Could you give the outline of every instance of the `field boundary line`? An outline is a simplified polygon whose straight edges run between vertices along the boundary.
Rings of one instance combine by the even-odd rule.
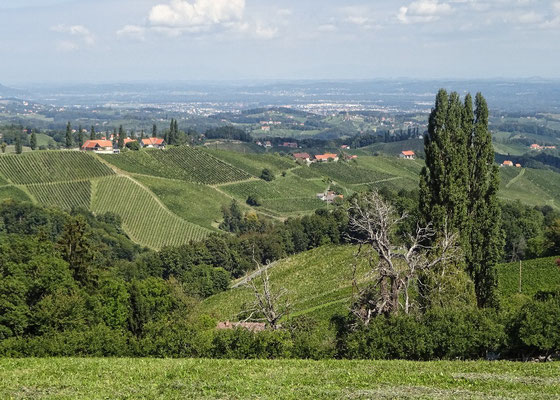
[[[519,174],[514,177],[507,183],[505,187],[508,188],[515,183],[523,176],[524,176],[526,170],[524,167],[519,173]]]

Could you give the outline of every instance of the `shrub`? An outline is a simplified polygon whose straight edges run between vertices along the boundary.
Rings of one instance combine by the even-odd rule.
[[[261,179],[269,182],[274,180],[275,178],[274,174],[273,173],[270,169],[266,168],[262,170],[260,177]]]
[[[247,204],[251,206],[261,206],[262,204],[261,200],[255,195],[249,195],[246,201]]]

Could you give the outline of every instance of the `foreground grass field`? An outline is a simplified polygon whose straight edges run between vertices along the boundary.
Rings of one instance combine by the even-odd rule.
[[[256,399],[328,399],[336,398],[361,399],[383,398],[436,399],[555,399],[560,397],[560,363],[460,362],[348,361],[265,360],[145,359],[2,359],[0,363],[0,398],[5,399]]]

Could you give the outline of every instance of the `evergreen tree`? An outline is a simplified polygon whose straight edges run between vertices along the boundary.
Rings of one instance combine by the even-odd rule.
[[[142,129],[141,132],[140,140],[144,139],[145,136],[144,129]]]
[[[68,121],[66,129],[65,143],[65,147],[67,148],[71,148],[73,143],[72,132],[70,121]]]
[[[425,138],[426,165],[421,172],[420,187],[420,211],[426,222],[431,222],[436,230],[442,233],[444,229],[453,232],[459,232],[468,272],[475,285],[478,305],[482,307],[493,305],[493,294],[496,284],[494,267],[499,258],[502,244],[500,225],[500,215],[496,196],[499,183],[497,172],[497,168],[494,164],[491,136],[488,130],[488,112],[485,100],[479,93],[477,97],[476,119],[473,112],[471,95],[467,95],[463,105],[457,92],[449,94],[443,89],[437,94],[435,106],[430,115],[428,129],[428,133]]]
[[[80,149],[81,149],[84,143],[83,130],[81,125],[79,125],[78,134],[78,145]]]
[[[15,150],[16,154],[21,154],[23,150],[22,148],[21,137],[21,133],[18,131],[15,136]]]
[[[36,133],[33,131],[31,135],[30,142],[30,146],[32,150],[35,150],[37,147],[37,140]]]
[[[157,128],[156,124],[153,124],[152,131],[152,136],[153,138],[157,137]]]
[[[6,152],[7,145],[6,142],[2,142],[0,145],[1,152],[4,153]]]
[[[114,147],[117,143],[117,131],[115,127],[113,130],[113,132],[112,143]]]
[[[125,135],[124,130],[122,125],[121,124],[119,128],[118,139],[118,147],[119,149],[123,149],[124,147],[124,143]]]
[[[96,135],[95,128],[92,124],[91,129],[90,136],[90,140],[94,140],[96,139]]]

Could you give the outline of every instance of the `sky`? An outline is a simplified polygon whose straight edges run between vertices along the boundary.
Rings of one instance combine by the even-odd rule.
[[[560,0],[245,0],[0,0],[0,84],[17,84],[28,82],[65,83],[72,82],[183,81],[337,79],[386,79],[404,77],[422,79],[525,78],[529,77],[560,78]]]

